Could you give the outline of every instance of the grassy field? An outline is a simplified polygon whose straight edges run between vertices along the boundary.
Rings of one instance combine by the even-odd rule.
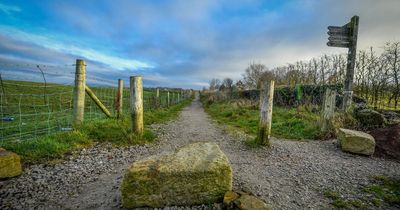
[[[271,132],[272,132],[272,136],[280,138],[300,140],[311,139],[320,139],[321,137],[320,129],[318,125],[319,115],[315,113],[310,112],[305,109],[300,107],[299,109],[292,108],[276,107],[273,108],[272,125]],[[205,104],[205,109],[217,122],[228,125],[241,130],[248,134],[255,135],[256,136],[259,118],[259,110],[251,107],[239,107],[227,102],[215,102],[210,105]]]
[[[73,87],[64,85],[39,83],[19,81],[4,81],[1,92],[1,101],[0,106],[1,118],[3,118],[0,123],[0,141],[5,140],[24,140],[66,129],[71,128],[72,116],[72,112]],[[91,87],[97,96],[113,115],[115,115],[115,101],[117,89],[108,87]],[[85,97],[85,121],[97,120],[106,118],[105,116],[89,97]],[[156,110],[155,89],[144,89],[144,107],[146,111],[152,110]],[[124,113],[129,113],[129,98],[130,96],[128,88],[124,88],[123,109]],[[160,90],[160,107],[167,107],[167,92]],[[174,105],[177,101],[177,93],[170,93],[170,102]],[[5,119],[14,119],[12,120],[3,120]]]
[[[190,103],[190,99],[177,103],[176,98],[170,97],[172,105],[168,107],[166,105],[166,92],[161,92],[161,104],[159,108],[156,108],[154,99],[155,91],[150,89],[145,89],[144,94],[144,106],[145,110],[144,114],[145,132],[142,136],[137,136],[131,133],[130,129],[131,127],[129,118],[129,93],[127,89],[124,92],[123,108],[124,118],[119,120],[115,119],[106,119],[105,115],[91,102],[90,98],[86,96],[85,109],[85,123],[71,132],[61,131],[66,128],[71,128],[72,112],[72,87],[54,84],[47,84],[46,91],[43,83],[39,83],[15,81],[4,81],[4,92],[6,93],[1,95],[1,110],[2,118],[13,117],[15,120],[1,120],[1,134],[0,147],[13,151],[22,156],[24,163],[32,163],[46,161],[56,158],[60,158],[65,154],[73,150],[89,146],[97,142],[110,142],[118,146],[122,146],[134,144],[141,144],[151,142],[155,139],[155,135],[149,130],[148,126],[154,123],[159,123],[167,121],[176,117],[181,109]],[[116,93],[116,88],[102,88],[94,87],[93,90],[99,98],[114,115],[114,104]]]

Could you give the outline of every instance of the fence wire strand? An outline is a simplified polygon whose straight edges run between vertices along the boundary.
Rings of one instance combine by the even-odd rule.
[[[73,93],[75,76],[74,71],[75,66],[71,64],[63,65],[48,65],[21,63],[0,63],[0,73],[1,89],[0,93],[1,129],[0,144],[5,141],[20,141],[32,139],[57,132],[64,131],[68,131],[72,129],[73,102]],[[100,101],[110,112],[112,116],[116,116],[116,100],[118,89],[117,87],[118,81],[105,79],[91,74],[87,74],[86,83],[92,90]],[[159,99],[156,98],[156,88],[144,88],[144,107],[145,111],[153,110],[174,105],[184,100],[184,96],[178,97],[178,91],[181,95],[181,90],[161,88]],[[108,118],[86,93],[85,98],[85,107],[84,122],[89,122],[95,120]],[[126,117],[130,115],[130,97],[129,88],[124,88],[122,104],[123,114]],[[169,105],[168,103],[168,91],[170,94]]]

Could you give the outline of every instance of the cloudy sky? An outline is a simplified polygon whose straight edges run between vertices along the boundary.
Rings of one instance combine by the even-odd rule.
[[[286,0],[244,0],[240,1],[228,0],[175,0],[167,1],[145,0],[141,1],[127,0],[42,0],[38,1],[16,0],[0,0],[0,69],[4,69],[1,64],[22,63],[61,65],[72,65],[78,57],[88,61],[88,74],[95,75],[100,80],[128,79],[130,75],[143,75],[146,86],[164,86],[190,88],[199,88],[206,86],[211,77],[239,79],[250,62],[261,62],[270,68],[299,60],[306,60],[323,54],[342,53],[347,51],[343,48],[326,47],[328,25],[345,25],[353,15],[360,15],[359,42],[359,49],[366,49],[371,46],[378,48],[388,41],[400,41],[400,0]]]

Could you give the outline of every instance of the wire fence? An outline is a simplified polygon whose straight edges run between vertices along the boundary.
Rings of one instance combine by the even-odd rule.
[[[0,142],[9,140],[16,141],[31,139],[56,132],[72,130],[73,100],[73,94],[75,74],[75,65],[61,65],[57,66],[47,65],[41,65],[22,63],[0,63],[0,110],[1,114],[0,125]],[[116,116],[117,90],[118,81],[107,80],[88,74],[87,80],[93,92],[114,116]],[[181,89],[159,89],[159,99],[156,98],[156,88],[144,88],[144,105],[145,111],[153,110],[159,108],[164,108],[169,105],[173,105],[181,101],[177,96]],[[84,117],[85,121],[89,121],[107,118],[104,114],[91,99],[87,95],[85,98],[85,113]],[[124,88],[123,97],[123,113],[127,115],[130,109],[130,97],[129,88]],[[168,101],[168,91],[170,95],[169,104]]]

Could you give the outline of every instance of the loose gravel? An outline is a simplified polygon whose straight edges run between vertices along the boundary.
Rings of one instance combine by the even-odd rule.
[[[342,152],[337,147],[336,141],[310,141],[304,142],[276,139],[272,139],[272,147],[253,149],[248,147],[243,143],[247,136],[239,133],[226,133],[224,127],[213,122],[204,111],[199,101],[195,100],[190,107],[184,109],[176,121],[152,126],[158,136],[158,141],[150,145],[139,145],[122,148],[115,148],[108,144],[100,144],[74,153],[66,160],[58,164],[47,164],[33,165],[26,168],[21,176],[12,179],[0,181],[0,209],[121,209],[119,187],[125,170],[130,163],[149,156],[168,153],[186,144],[197,141],[215,141],[230,159],[234,173],[234,189],[253,193],[277,209],[315,209],[330,208],[329,204],[330,200],[322,195],[325,190],[333,190],[341,193],[344,198],[354,199],[364,195],[360,189],[372,182],[372,177],[377,175],[394,176],[400,177],[400,163],[393,161],[371,157],[358,156]],[[220,204],[189,207],[168,207],[163,209],[222,209]],[[391,208],[384,206],[380,208]]]

